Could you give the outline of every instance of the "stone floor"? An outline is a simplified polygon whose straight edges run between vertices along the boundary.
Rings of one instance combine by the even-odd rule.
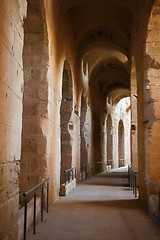
[[[27,240],[102,240],[160,240],[160,230],[144,212],[140,209],[137,198],[136,200],[127,185],[128,181],[126,175],[128,174],[121,171],[116,171],[108,173],[104,173],[83,182],[78,185],[73,192],[66,197],[59,198],[49,209],[49,213],[45,215],[43,223],[39,222],[36,231],[36,235],[32,235],[30,231],[27,235]]]

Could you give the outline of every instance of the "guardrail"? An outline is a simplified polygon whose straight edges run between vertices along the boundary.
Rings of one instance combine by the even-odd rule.
[[[135,196],[136,199],[137,197],[137,172],[133,170],[129,165],[128,167],[128,175],[129,183],[130,187],[133,192],[133,193]]]
[[[88,178],[89,176],[89,164],[81,164],[81,181],[83,181],[83,180]]]
[[[159,204],[158,202],[159,208],[159,213],[157,214],[159,214],[158,218],[159,226],[160,228],[160,185],[157,184],[149,180],[145,179],[144,180],[146,184],[146,212],[148,212],[148,194],[147,187],[147,183],[153,185],[151,186],[156,186],[154,187],[158,188],[158,200]]]
[[[48,214],[48,209],[49,193],[49,178],[45,179],[47,180],[42,181],[42,182],[31,189],[24,193],[23,194],[24,198],[25,196],[25,200],[24,217],[24,228],[23,239],[26,240],[26,236],[27,220],[27,210],[28,198],[28,194],[29,194],[34,191],[34,203],[33,220],[33,234],[35,234],[36,230],[36,194],[37,196],[36,191],[38,187],[42,186],[41,199],[41,221],[43,221],[43,212],[44,196],[44,183],[47,182],[47,205],[46,210]]]
[[[72,180],[76,179],[76,167],[74,167],[69,169],[68,169],[64,171],[65,175],[65,185],[67,184],[67,180],[69,184],[70,180]]]

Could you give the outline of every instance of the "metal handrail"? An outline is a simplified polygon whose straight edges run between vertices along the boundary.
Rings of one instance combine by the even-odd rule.
[[[24,218],[24,228],[23,239],[26,240],[26,236],[27,220],[27,210],[28,198],[28,194],[34,191],[34,203],[33,220],[33,234],[35,234],[36,230],[36,192],[37,188],[41,186],[42,184],[42,188],[41,203],[41,221],[43,221],[43,207],[44,191],[44,183],[47,182],[47,206],[46,210],[48,214],[48,210],[49,194],[49,178],[47,178],[47,179],[43,181],[39,184],[29,190],[22,194],[25,198]]]
[[[76,179],[76,167],[74,167],[69,169],[68,169],[64,171],[65,175],[65,186],[67,184],[67,180],[68,180],[68,184],[72,178],[72,180]]]
[[[133,170],[129,165],[128,168],[128,176],[130,187],[133,192],[134,195],[135,193],[135,198],[137,198],[137,172]]]
[[[81,177],[82,175],[81,181],[83,181],[83,180],[88,178],[89,176],[89,164],[81,164]],[[83,178],[83,172],[85,172],[85,178]]]
[[[160,185],[157,184],[147,179],[144,179],[144,180],[146,184],[146,198],[147,196],[146,205],[146,213],[148,210],[148,206],[147,202],[148,200],[147,187],[147,183],[148,183],[158,188],[158,193],[159,207],[159,228],[160,226]]]
[[[149,183],[155,186],[156,188],[157,186],[160,190],[160,185],[157,184],[149,180],[145,179],[144,180],[144,181]]]

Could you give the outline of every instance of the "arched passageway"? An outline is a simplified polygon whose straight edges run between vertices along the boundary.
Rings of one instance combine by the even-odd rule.
[[[77,166],[77,182],[80,178],[80,162],[89,162],[92,175],[106,170],[106,164],[114,168],[130,163],[130,131],[132,135],[131,147],[132,151],[131,164],[134,170],[138,171],[139,198],[143,206],[151,206],[151,210],[158,210],[158,191],[152,188],[146,188],[144,179],[146,178],[160,185],[159,171],[160,167],[160,150],[159,145],[160,135],[159,86],[160,64],[159,56],[160,50],[160,36],[159,32],[160,24],[160,0],[132,0],[128,1],[120,0],[111,1],[81,0],[77,1],[49,0],[20,0],[8,1],[2,0],[0,4],[0,28],[1,32],[0,43],[0,148],[0,219],[0,223],[0,239],[17,239],[18,233],[18,219],[19,197],[22,201],[22,193],[50,176],[50,203],[59,196],[60,183],[63,182],[64,170],[73,166]],[[119,102],[126,97],[131,97],[131,107],[129,103]],[[130,108],[132,113],[132,123],[127,125],[125,118],[130,118]],[[120,112],[121,105],[125,108]],[[63,63],[64,59],[69,60]]]
[[[118,161],[119,159],[118,164],[119,167],[123,167],[125,165],[124,152],[125,151],[124,148],[124,126],[122,120],[119,121],[118,130]]]

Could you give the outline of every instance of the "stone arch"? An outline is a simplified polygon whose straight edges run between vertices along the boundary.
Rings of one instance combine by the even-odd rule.
[[[46,175],[47,167],[46,169],[48,154],[47,156],[48,112],[48,83],[47,76],[49,59],[48,46],[48,35],[44,3],[43,5],[43,1],[37,1],[28,0],[27,10],[27,14],[26,18],[24,22],[24,42],[23,55],[24,77],[23,111],[22,122],[22,146],[21,150],[20,171],[20,193],[21,193],[31,188],[42,181]]]
[[[112,130],[112,120],[110,115],[108,115],[107,120],[107,165],[112,165],[113,161],[113,138],[112,133],[113,135]]]
[[[85,99],[83,95],[82,94],[81,101],[81,108],[80,125],[80,131],[81,143],[80,158],[80,162],[81,164],[85,164],[88,163],[88,158],[87,141],[87,131],[86,120],[87,108],[87,104]]]
[[[124,125],[122,120],[119,121],[118,130],[118,165],[119,167],[123,167],[125,165],[124,154]]]
[[[61,180],[61,184],[65,183],[64,182],[64,170],[66,170],[72,167],[72,136],[73,124],[71,120],[72,113],[73,109],[73,98],[72,79],[72,75],[71,71],[70,66],[67,60],[65,60],[63,68],[62,87],[62,96],[60,112],[61,123]]]

